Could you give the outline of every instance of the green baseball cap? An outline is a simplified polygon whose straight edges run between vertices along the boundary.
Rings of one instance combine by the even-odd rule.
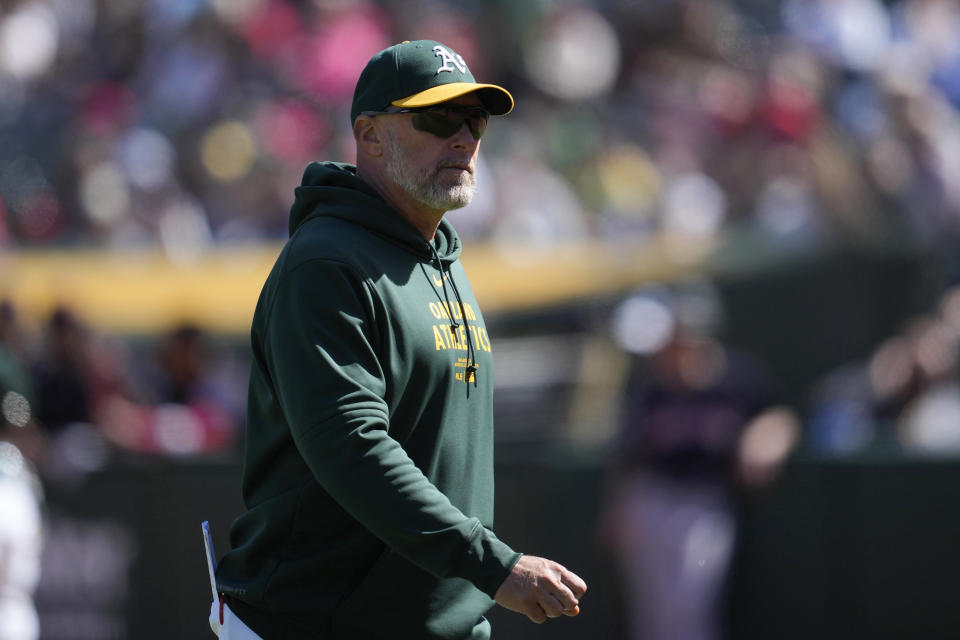
[[[358,79],[351,108],[351,122],[363,111],[381,111],[390,105],[408,108],[432,106],[471,93],[477,93],[484,107],[493,115],[505,115],[513,109],[514,101],[510,93],[498,85],[477,83],[462,57],[447,46],[433,40],[403,41],[372,56]]]

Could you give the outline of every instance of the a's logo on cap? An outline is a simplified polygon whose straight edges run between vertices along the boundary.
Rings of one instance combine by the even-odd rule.
[[[438,69],[436,75],[444,71],[453,72],[455,67],[461,74],[465,74],[467,71],[466,63],[460,55],[451,52],[443,46],[438,45],[433,48],[436,56],[441,58],[443,63]]]

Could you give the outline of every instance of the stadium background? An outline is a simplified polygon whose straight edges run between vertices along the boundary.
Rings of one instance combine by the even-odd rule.
[[[2,346],[28,373],[43,365],[56,311],[76,324],[93,360],[89,379],[120,393],[126,409],[82,423],[50,424],[39,466],[46,493],[46,542],[37,599],[45,638],[208,638],[199,520],[211,519],[220,549],[239,506],[237,452],[246,370],[246,332],[260,285],[284,237],[292,189],[309,159],[352,159],[347,113],[354,80],[370,54],[399,39],[436,38],[460,51],[477,77],[507,86],[518,101],[514,114],[493,124],[484,140],[478,201],[452,217],[467,245],[464,257],[496,347],[498,440],[498,533],[521,549],[558,558],[592,585],[581,618],[535,627],[500,610],[492,613],[497,638],[624,637],[623,602],[609,550],[598,540],[597,527],[627,356],[610,329],[611,311],[636,288],[709,285],[724,308],[723,339],[758,354],[779,377],[787,401],[805,418],[804,439],[777,485],[745,500],[729,622],[732,637],[955,637],[959,615],[948,599],[960,573],[956,432],[927,447],[905,447],[897,416],[817,420],[819,391],[841,371],[869,366],[881,346],[921,325],[947,329],[942,349],[955,353],[960,324],[956,300],[960,170],[960,6],[948,0],[735,2],[660,0],[404,2],[313,0],[25,0],[0,3],[0,295],[18,331]],[[204,361],[224,418],[213,426],[153,400],[150,388],[161,346],[184,326],[203,337]]]

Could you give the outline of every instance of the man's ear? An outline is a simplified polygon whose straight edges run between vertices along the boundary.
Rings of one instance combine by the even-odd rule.
[[[353,134],[357,145],[358,151],[370,156],[379,157],[383,152],[383,146],[382,133],[375,124],[373,118],[363,115],[359,115],[354,122],[353,127]]]

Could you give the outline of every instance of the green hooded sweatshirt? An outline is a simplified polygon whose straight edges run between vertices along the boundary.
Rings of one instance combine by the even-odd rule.
[[[491,599],[520,556],[491,532],[494,496],[491,346],[480,310],[458,258],[462,246],[452,226],[443,219],[431,244],[344,163],[311,163],[295,193],[290,220],[290,237],[265,283],[253,318],[251,371],[244,459],[243,495],[247,510],[231,528],[231,549],[218,566],[217,581],[232,610],[263,638],[405,638],[482,639],[491,635],[484,613],[494,604]]]

